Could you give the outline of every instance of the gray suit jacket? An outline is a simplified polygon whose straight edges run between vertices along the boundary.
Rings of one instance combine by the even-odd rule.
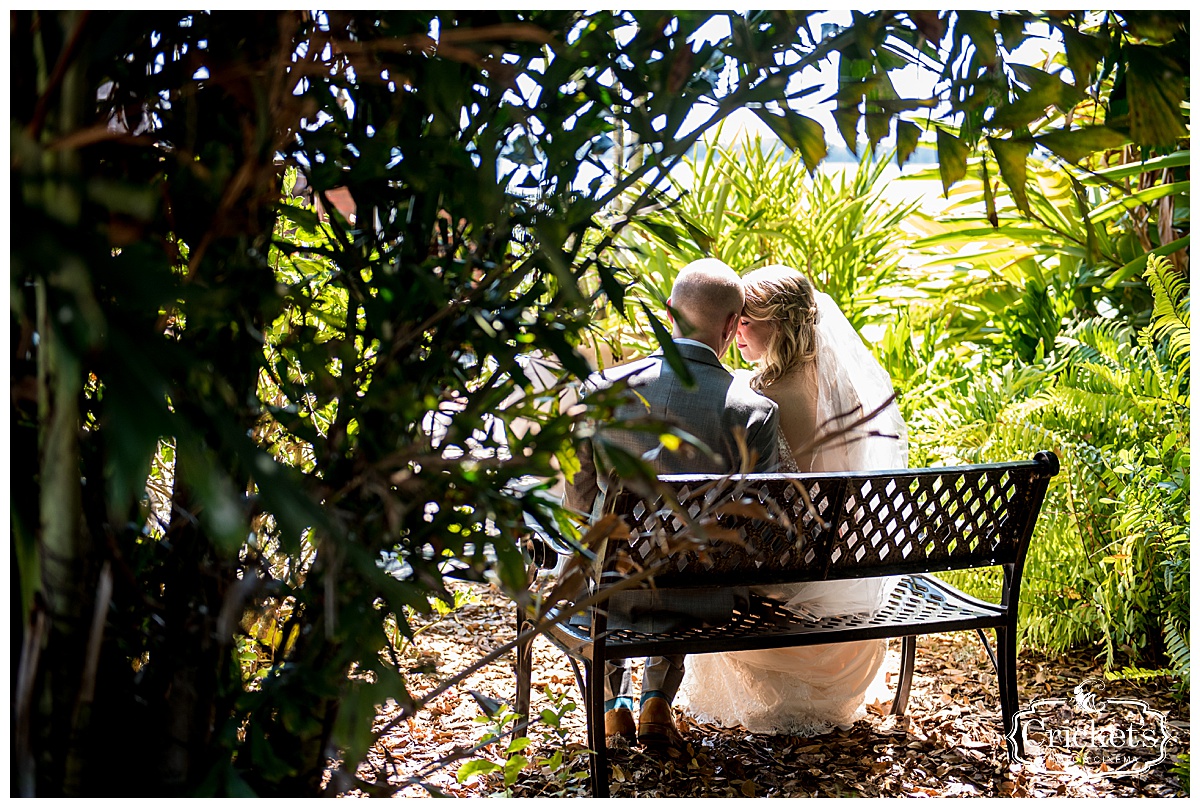
[[[778,420],[776,403],[750,388],[745,374],[731,374],[710,350],[696,345],[676,344],[697,384],[688,390],[660,352],[591,376],[586,385],[601,390],[625,378],[636,392],[614,412],[618,421],[652,417],[667,420],[696,437],[719,456],[710,458],[686,444],[674,453],[660,446],[657,433],[610,429],[604,431],[604,438],[632,453],[646,458],[658,474],[720,474],[737,472],[740,460],[734,433],[737,428],[745,431],[748,448],[757,454],[756,472],[774,472],[778,464]],[[580,469],[566,488],[565,504],[584,513],[590,513],[600,488],[592,443],[586,441],[579,449]]]

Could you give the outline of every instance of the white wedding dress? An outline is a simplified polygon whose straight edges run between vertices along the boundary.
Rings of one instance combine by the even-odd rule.
[[[677,704],[697,720],[727,727],[740,726],[753,733],[813,736],[826,733],[836,726],[846,727],[864,715],[868,694],[887,699],[881,670],[886,657],[886,639],[794,648],[692,655],[687,658]],[[818,308],[816,369],[818,432],[835,433],[884,404],[892,395],[891,381],[828,294],[818,293]],[[907,467],[907,442],[904,422],[894,401],[870,421],[831,440],[818,440],[810,468],[800,470],[786,438],[780,432],[780,463],[782,472],[878,470]],[[756,588],[755,592],[784,602],[787,608],[816,619],[839,614],[874,613],[882,606],[895,583],[895,578],[875,578],[852,581],[823,582]]]

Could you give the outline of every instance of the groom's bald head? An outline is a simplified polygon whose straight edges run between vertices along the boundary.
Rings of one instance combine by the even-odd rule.
[[[669,303],[678,316],[674,323],[674,336],[690,338],[710,345],[719,355],[727,350],[735,333],[745,297],[740,277],[727,265],[718,259],[708,258],[691,262],[679,272],[674,283]]]

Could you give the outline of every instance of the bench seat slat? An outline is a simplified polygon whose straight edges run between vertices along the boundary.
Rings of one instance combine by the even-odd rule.
[[[818,619],[804,618],[766,598],[752,596],[749,610],[725,624],[685,628],[670,632],[644,633],[628,629],[610,630],[606,636],[606,657],[613,659],[644,656],[650,653],[662,655],[755,650],[995,627],[1004,623],[1005,618],[1002,607],[968,597],[936,577],[925,575],[910,575],[902,577],[877,615],[842,615]],[[590,645],[587,627],[575,624],[560,627],[553,632],[560,646],[580,657],[587,658]]]

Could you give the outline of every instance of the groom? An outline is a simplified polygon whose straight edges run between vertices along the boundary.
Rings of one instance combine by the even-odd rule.
[[[752,390],[744,380],[735,378],[720,362],[735,336],[744,301],[742,283],[734,271],[718,259],[702,259],[685,266],[677,276],[667,305],[679,316],[672,316],[673,340],[695,383],[689,388],[669,366],[661,351],[590,377],[588,387],[606,388],[623,379],[637,392],[615,410],[615,421],[631,421],[646,417],[674,422],[712,449],[715,454],[666,450],[655,431],[605,430],[607,440],[646,459],[658,474],[724,474],[737,472],[740,459],[734,432],[743,431],[748,447],[757,457],[755,472],[774,471],[777,464],[777,404]],[[629,660],[605,664],[605,736],[621,736],[630,741],[635,737],[645,745],[677,745],[682,741],[675,726],[671,704],[684,675],[684,655],[647,658],[643,677],[639,720],[635,729],[632,712],[633,700]],[[565,505],[589,514],[605,481],[598,476],[592,444],[585,442],[579,449],[580,469],[566,489]]]

